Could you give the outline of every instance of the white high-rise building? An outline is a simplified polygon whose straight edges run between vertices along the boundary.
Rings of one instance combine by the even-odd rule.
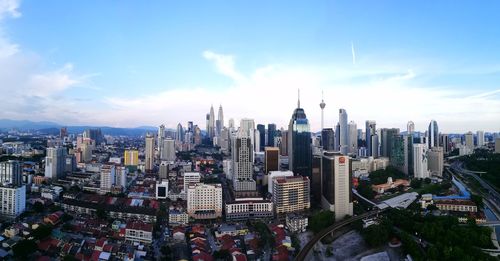
[[[199,183],[201,179],[200,173],[198,172],[185,172],[183,178],[183,182],[184,186],[183,187],[184,191],[187,191],[189,185]]]
[[[435,176],[442,177],[443,170],[444,164],[444,152],[442,147],[434,147],[429,150],[427,154],[428,162],[428,167],[430,174],[430,175]]]
[[[480,147],[484,146],[485,144],[485,142],[484,131],[480,131],[482,130],[478,131],[477,132],[477,146]]]
[[[357,154],[358,146],[358,135],[357,124],[353,121],[352,121],[348,124],[349,138],[348,137],[349,145],[349,153],[356,154]]]
[[[256,190],[256,185],[253,179],[253,147],[252,140],[249,133],[246,129],[240,127],[240,129],[234,139],[232,151],[233,175],[233,188],[237,191],[252,191]]]
[[[116,170],[115,165],[104,165],[101,167],[100,178],[100,187],[101,191],[106,192],[110,192],[112,187],[115,185],[116,178],[115,180]]]
[[[198,183],[196,184],[189,184],[187,191],[187,211],[189,216],[196,219],[213,219],[222,217],[222,188],[221,184],[208,184]]]
[[[417,178],[421,178],[421,179],[430,177],[428,169],[427,148],[426,144],[413,144],[413,159],[414,177]]]
[[[162,152],[161,160],[168,161],[175,161],[176,159],[175,141],[172,139],[168,138],[164,140],[162,146]]]
[[[162,123],[162,125],[160,125],[158,129],[157,142],[158,150],[159,154],[157,155],[161,156],[162,154],[162,147],[163,141],[165,138],[165,127]]]
[[[10,184],[18,186],[22,185],[22,170],[21,163],[18,161],[12,160],[8,160],[10,161],[0,162],[0,184]]]
[[[321,160],[322,164],[321,173],[322,180],[321,203],[323,208],[335,212],[335,219],[339,220],[343,218],[347,215],[353,215],[353,206],[351,190],[351,174],[350,157],[342,155],[338,153],[328,152],[324,152]]]
[[[122,190],[126,190],[127,188],[127,184],[128,168],[121,166],[116,166],[115,169],[116,169],[115,174],[115,185],[118,186],[122,187]]]
[[[208,134],[210,139],[212,140],[215,135],[215,116],[213,106],[213,104],[210,109],[210,112],[208,116]]]
[[[0,186],[0,216],[16,217],[25,211],[26,205],[26,188],[24,185],[22,186],[4,185],[6,186]]]
[[[340,152],[346,156],[349,151],[349,132],[348,121],[348,117],[347,113],[345,109],[339,109],[339,127],[340,125],[338,136],[339,134],[339,138]]]
[[[184,130],[184,129],[181,123],[178,123],[175,135],[175,140],[181,142],[185,141],[184,140],[184,135],[185,137]],[[161,142],[160,144],[162,144]]]
[[[64,175],[65,163],[66,153],[66,149],[63,147],[57,147],[53,148],[47,148],[47,155],[45,159],[45,177],[55,179],[62,177]]]
[[[153,170],[154,165],[155,149],[154,142],[154,138],[152,135],[148,134],[147,133],[145,140],[145,169],[148,170]]]
[[[217,120],[216,121],[216,132],[217,136],[220,136],[221,134],[221,132],[224,127],[224,124],[223,109],[221,104],[219,107]]]

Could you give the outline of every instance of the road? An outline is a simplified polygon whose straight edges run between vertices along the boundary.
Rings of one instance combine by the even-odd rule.
[[[462,176],[470,176],[474,178],[488,193],[485,193],[481,191],[477,191],[485,200],[493,206],[492,210],[498,217],[500,214],[500,194],[489,184],[476,174],[477,172],[470,171],[463,168],[463,163],[456,161],[451,164],[450,168],[458,174]]]
[[[306,260],[306,258],[311,250],[317,242],[329,234],[333,232],[338,229],[348,225],[356,221],[369,217],[377,215],[383,212],[388,209],[383,210],[375,210],[356,216],[350,218],[336,223],[325,229],[316,234],[300,251],[298,255],[296,256],[295,260],[300,261]]]

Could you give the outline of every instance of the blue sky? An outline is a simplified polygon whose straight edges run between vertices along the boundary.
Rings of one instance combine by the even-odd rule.
[[[206,1],[202,2],[144,1],[36,1],[0,0],[0,79],[2,91],[11,91],[9,101],[0,106],[0,118],[40,120],[50,120],[65,124],[85,124],[119,126],[157,125],[164,123],[170,127],[193,120],[202,126],[210,105],[223,105],[226,119],[249,117],[260,123],[274,122],[285,127],[296,103],[297,88],[301,88],[303,106],[314,129],[319,129],[321,90],[325,92],[325,126],[333,126],[338,120],[338,108],[344,108],[360,128],[366,119],[376,120],[380,127],[403,127],[412,119],[418,129],[424,130],[431,119],[436,119],[444,132],[460,132],[479,130],[500,131],[500,1],[483,1],[479,4],[471,1],[236,1]]]

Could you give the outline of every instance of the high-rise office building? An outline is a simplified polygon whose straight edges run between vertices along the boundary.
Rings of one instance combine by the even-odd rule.
[[[222,188],[221,184],[208,184],[199,183],[188,185],[187,192],[187,212],[189,216],[195,219],[214,219],[222,217]]]
[[[485,144],[485,140],[484,131],[479,130],[478,132],[477,130],[477,146],[480,147],[484,146]]]
[[[67,127],[61,127],[60,129],[60,133],[59,137],[62,139],[68,136],[68,134]]]
[[[339,109],[339,127],[340,125],[339,134],[340,148],[340,152],[345,155],[347,155],[349,151],[349,132],[348,121],[348,117],[347,113],[345,109]]]
[[[127,166],[136,166],[139,164],[138,153],[139,155],[138,150],[125,150],[124,153],[124,165]]]
[[[392,138],[391,142],[390,151],[391,149],[390,155],[391,155],[389,160],[391,165],[396,168],[407,174],[407,170],[405,170],[405,136],[400,135],[396,135]]]
[[[335,130],[335,137],[334,150],[340,152],[340,123],[337,123]]]
[[[239,191],[254,191],[256,188],[256,184],[253,178],[253,146],[251,136],[251,131],[245,129],[240,127],[239,131],[234,139],[232,152],[233,176],[232,180],[234,190]]]
[[[218,111],[218,115],[216,123],[216,135],[219,136],[221,135],[221,132],[224,127],[224,123],[223,110],[222,105],[220,105]]]
[[[163,124],[158,127],[158,129],[156,145],[158,149],[158,158],[159,156],[161,160],[161,156],[163,153],[163,149],[162,145],[165,138],[166,133],[165,132],[165,127]]]
[[[404,141],[404,161],[403,172],[409,176],[413,176],[414,175],[413,170],[413,135],[405,135],[404,137],[403,135]]]
[[[443,148],[444,155],[450,152],[451,148],[450,142],[449,140],[449,136],[446,134],[441,134],[440,137],[440,141],[439,146]]]
[[[160,157],[162,161],[175,161],[176,159],[175,141],[173,139],[169,138],[168,138],[164,140],[161,147],[162,147],[162,153],[161,157]]]
[[[47,152],[45,160],[45,177],[55,179],[63,177],[64,175],[65,164],[66,150],[64,147],[56,147],[54,148],[47,148]]]
[[[370,156],[372,156],[374,158],[378,158],[379,156],[379,138],[378,134],[373,134],[375,135],[371,135],[371,140],[370,145],[371,143],[371,149]]]
[[[321,133],[322,139],[322,144],[323,150],[330,151],[334,151],[335,147],[335,134],[333,129],[331,128],[324,128]]]
[[[381,129],[381,153],[380,153],[382,157],[386,157],[391,158],[391,147],[395,136],[399,136],[399,129],[395,128],[385,128]]]
[[[435,120],[431,120],[431,121],[429,124],[427,136],[427,144],[429,149],[433,147],[437,147],[438,146],[439,138],[439,134],[438,125],[436,121]]]
[[[407,124],[407,133],[408,135],[412,135],[415,131],[415,125],[413,121],[409,121]]]
[[[208,133],[210,140],[214,140],[213,139],[215,135],[215,117],[213,105],[212,105],[210,109],[210,112],[208,116],[209,116],[208,121],[209,122]]]
[[[275,137],[277,133],[276,126],[276,124],[270,123],[272,124],[268,124],[267,137],[267,146],[271,147],[275,147],[277,145],[273,142],[275,141]]]
[[[198,145],[202,143],[202,139],[201,130],[196,124],[194,127],[194,138],[193,136],[194,144],[197,145]]]
[[[469,132],[465,134],[465,146],[469,148],[471,150],[475,149],[474,148],[474,142],[473,133],[469,131]]]
[[[335,219],[338,220],[343,218],[347,215],[353,216],[352,186],[351,177],[351,167],[350,157],[342,155],[338,153],[328,152],[324,152],[322,158],[322,168],[321,173],[323,182],[322,193],[322,207],[335,212]]]
[[[271,171],[278,171],[279,169],[279,148],[277,147],[266,147],[265,150],[265,173],[267,174]]]
[[[15,186],[21,186],[22,184],[22,167],[20,162],[15,160],[10,160],[8,161],[0,162],[0,185],[3,184],[11,184]]]
[[[194,132],[194,128],[193,121],[188,121],[187,126],[187,132]]]
[[[168,179],[169,166],[168,162],[162,161],[159,166],[159,178],[162,179]]]
[[[175,136],[175,140],[181,142],[185,141],[184,140],[185,134],[184,129],[181,123],[178,123],[176,130]],[[159,143],[162,144],[164,143]]]
[[[168,180],[162,180],[156,184],[156,191],[155,196],[156,194],[156,199],[167,199],[168,197]]]
[[[85,130],[83,134],[83,138],[86,138],[94,140],[97,145],[101,144],[103,141],[103,136],[100,128],[97,128],[93,129],[89,129]]]
[[[288,145],[289,145],[288,138],[288,131],[286,130],[282,130],[281,133],[281,144],[280,148],[281,156],[288,156],[288,150],[289,152]]]
[[[234,119],[230,118],[232,119],[229,119],[228,126],[229,129],[234,130],[235,128],[235,126]]]
[[[443,148],[441,147],[434,147],[427,151],[428,166],[429,174],[433,176],[443,177],[442,176],[443,172],[444,160],[444,155]]]
[[[311,136],[309,123],[304,110],[300,106],[300,98],[298,101],[298,107],[295,109],[289,124],[288,131],[288,147],[289,169],[293,171],[295,175],[299,175],[307,177],[311,177],[312,159]]]
[[[149,134],[146,135],[145,142],[145,169],[148,171],[153,170],[154,166],[155,148],[154,143],[154,136]]]
[[[365,134],[366,136],[365,141],[366,139],[367,156],[372,156],[376,158],[379,155],[374,156],[373,153],[374,151],[378,151],[378,144],[376,149],[373,149],[373,136],[377,135],[376,134],[376,122],[374,121],[366,121],[366,127]],[[378,142],[378,137],[374,140],[377,140],[377,144]]]
[[[426,144],[413,144],[413,153],[414,177],[416,178],[420,178],[422,179],[430,177],[428,170],[428,164],[427,153],[428,149]]]
[[[3,216],[13,218],[18,216],[24,212],[26,207],[26,188],[24,185],[20,186],[8,185],[0,185],[0,202],[3,204],[0,204],[0,216]]]
[[[266,146],[265,139],[266,133],[265,129],[265,125],[261,124],[257,124],[257,129],[259,133],[259,147],[261,151],[264,150],[265,146]]]
[[[273,179],[273,202],[275,207],[275,211],[277,215],[288,213],[306,211],[310,208],[310,182],[308,177],[298,176],[294,176],[292,177],[280,177]]]
[[[348,152],[352,154],[357,154],[358,146],[358,132],[356,123],[354,121],[350,121],[348,125],[348,134],[349,150]]]

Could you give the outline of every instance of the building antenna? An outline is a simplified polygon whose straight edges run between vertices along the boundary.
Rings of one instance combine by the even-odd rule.
[[[298,108],[300,108],[300,89],[298,89]]]

